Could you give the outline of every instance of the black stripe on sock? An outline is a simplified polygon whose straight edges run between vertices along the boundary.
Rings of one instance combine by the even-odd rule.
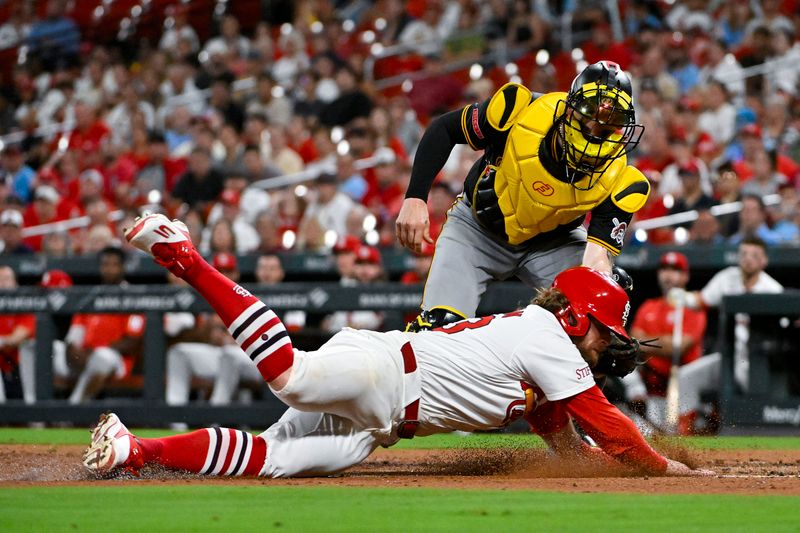
[[[256,319],[268,311],[268,309],[264,304],[262,307],[251,314],[249,318],[242,323],[231,335],[236,339],[243,333],[245,329],[251,325]]]
[[[237,475],[244,459],[249,443],[248,434],[241,431],[237,431],[243,440],[243,442],[236,465],[232,471],[231,470],[232,475]]]
[[[215,426],[214,430],[216,434],[217,440],[211,462],[207,470],[202,474],[206,474],[212,472],[215,468],[217,461],[218,461],[221,448],[222,434],[220,428],[216,427]]]
[[[288,332],[284,329],[268,339],[252,352],[250,356],[251,360],[255,360],[259,355],[273,345],[279,340],[287,336],[288,336]]]

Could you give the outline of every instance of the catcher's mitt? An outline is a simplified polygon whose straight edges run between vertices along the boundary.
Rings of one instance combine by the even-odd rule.
[[[641,346],[654,347],[659,347],[653,343],[654,339],[640,341],[632,337],[628,343],[614,334],[612,342],[601,355],[597,364],[592,370],[595,375],[600,374],[610,376],[623,377],[634,371],[636,367],[644,363],[648,359],[641,350]]]

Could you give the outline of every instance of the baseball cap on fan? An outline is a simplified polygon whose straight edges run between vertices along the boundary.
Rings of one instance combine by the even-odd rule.
[[[14,209],[5,209],[0,216],[0,225],[8,225],[18,227],[22,227],[24,222],[22,214],[18,211]]]
[[[685,272],[689,272],[689,265],[688,258],[683,253],[670,251],[662,255],[659,261],[659,268],[668,268]]]
[[[212,262],[214,268],[220,271],[235,271],[238,267],[238,263],[236,258],[233,254],[226,252],[221,252],[214,255]]]
[[[356,259],[356,263],[368,263],[373,264],[380,265],[382,260],[380,252],[377,248],[367,245],[361,245],[357,252]]]

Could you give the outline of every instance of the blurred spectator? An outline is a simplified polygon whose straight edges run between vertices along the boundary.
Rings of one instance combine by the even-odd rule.
[[[240,208],[242,197],[242,193],[238,190],[231,188],[226,188],[222,193],[219,200],[212,209],[208,219],[208,223],[213,226],[217,219],[224,219],[231,223],[231,228],[235,236],[236,248],[236,253],[243,254],[249,253],[257,248],[260,240],[256,231],[243,214]]]
[[[167,78],[159,85],[159,91],[164,104],[157,111],[162,122],[179,106],[185,107],[192,115],[200,115],[204,110],[204,99],[193,79],[191,67],[185,63],[173,63],[167,69]]]
[[[284,128],[279,126],[271,126],[268,128],[269,134],[269,155],[268,160],[279,169],[282,174],[292,174],[300,172],[304,167],[304,162],[298,153],[289,145],[287,136]]]
[[[305,41],[302,35],[299,31],[290,31],[292,32],[282,34],[278,41],[278,47],[282,53],[281,57],[272,65],[271,72],[275,79],[275,81],[285,87],[293,87],[298,76],[310,66],[310,60],[305,50]]]
[[[93,168],[102,166],[104,155],[110,141],[111,130],[99,117],[97,108],[86,102],[79,101],[74,105],[75,127],[69,135],[69,149],[77,151],[79,165],[81,169]]]
[[[105,387],[108,381],[113,378],[120,379],[130,376],[140,360],[145,320],[142,315],[132,314],[110,313],[112,314],[80,314],[74,316],[70,329],[66,337],[68,362],[75,373],[79,374],[74,388],[69,397],[69,402],[73,404],[82,403],[97,396]],[[125,287],[124,274],[124,254],[119,248],[109,247],[104,249],[98,254],[101,284]]]
[[[748,22],[755,18],[755,14],[752,8],[752,3],[748,0],[736,0],[731,2],[722,2],[720,6],[720,13],[717,21],[716,28],[720,38],[726,49],[733,50],[743,43],[745,36],[745,28]]]
[[[105,122],[111,130],[111,142],[118,149],[123,149],[132,143],[132,123],[134,115],[141,115],[146,129],[151,131],[155,126],[155,110],[151,104],[141,98],[134,85],[130,84],[122,86],[120,102],[109,111],[105,118]]]
[[[592,64],[598,61],[605,60],[610,60],[619,64],[624,71],[629,69],[633,59],[633,55],[629,48],[621,42],[615,42],[611,26],[607,21],[603,20],[592,25],[589,40],[583,43],[584,59],[587,63]],[[663,62],[659,61],[661,70],[663,68]]]
[[[26,210],[23,216],[24,224],[26,228],[42,224],[50,223],[65,219],[63,212],[59,214],[59,205],[61,202],[61,198],[58,192],[52,187],[48,185],[40,185],[35,189],[33,201]],[[43,239],[43,235],[37,235],[24,238],[24,241],[33,251],[41,251]]]
[[[704,162],[693,154],[692,146],[682,132],[678,132],[671,140],[671,152],[674,162],[665,167],[661,175],[661,180],[658,187],[659,194],[664,195],[671,194],[678,197],[682,196],[683,182],[680,170],[691,169],[699,174],[699,185],[703,193],[709,196],[713,194],[713,187],[709,171]]]
[[[230,84],[233,81],[224,77],[219,77],[211,82],[208,104],[209,109],[217,113],[223,123],[232,125],[237,134],[243,129],[245,116],[243,108],[232,97]]]
[[[709,209],[699,209],[697,218],[691,225],[689,232],[689,243],[700,246],[719,245],[724,243],[724,238],[720,232],[720,224],[716,217],[712,214]]]
[[[779,204],[768,207],[768,217],[771,223],[773,233],[778,236],[781,245],[795,245],[800,244],[800,228],[797,223],[800,212],[800,197],[797,189],[791,184],[784,184],[778,189],[781,199]]]
[[[696,163],[690,161],[680,167],[678,171],[678,175],[681,181],[681,188],[673,206],[670,210],[670,214],[678,213],[693,210],[708,209],[716,204],[715,200],[709,195],[704,192],[700,183],[700,170]],[[689,228],[689,223],[682,225]]]
[[[0,250],[0,255],[29,254],[33,252],[32,248],[24,242],[22,237],[23,215],[17,209],[7,208],[0,215],[0,243],[2,243],[2,250]]]
[[[26,40],[28,35],[35,20],[34,2],[11,2],[9,5],[10,11],[7,18],[0,26],[0,49],[14,48]]]
[[[183,42],[187,43],[190,51],[196,53],[200,48],[200,42],[197,33],[189,23],[188,18],[189,5],[185,4],[177,4],[168,7],[166,13],[169,16],[164,21],[165,29],[159,41],[159,48],[164,51],[172,54],[178,47],[179,42]]]
[[[15,398],[22,398],[22,389],[19,374],[19,349],[21,345],[33,337],[35,330],[35,316],[31,314],[1,314],[0,319],[0,403],[4,403],[8,397]],[[18,286],[16,276],[10,266],[0,266],[0,292],[14,291]]]
[[[413,268],[403,273],[399,281],[403,284],[420,284],[425,282],[432,262],[435,249],[433,245],[429,245],[423,242],[422,252],[418,254],[413,254]],[[413,320],[416,316],[416,312],[412,312],[408,318],[407,322]]]
[[[36,369],[36,338],[34,321],[29,337],[19,346],[19,367],[24,403],[31,404],[35,403],[37,398],[36,389],[37,374]],[[58,383],[69,379],[72,373],[67,361],[66,345],[63,339],[69,326],[70,317],[66,315],[54,316],[56,331],[56,336],[52,344],[52,369],[54,381]],[[70,287],[74,284],[72,279],[65,271],[55,269],[46,271],[42,276],[39,286],[50,289],[61,289]]]
[[[681,96],[685,95],[699,84],[700,78],[700,70],[698,66],[692,62],[687,48],[689,44],[684,36],[681,32],[673,32],[667,39],[667,43],[663,50],[667,72],[677,81],[679,93]]]
[[[764,154],[766,150],[763,140],[763,133],[761,127],[756,124],[746,124],[739,130],[739,136],[741,152],[731,152],[734,168],[742,181],[745,182],[753,176],[754,171],[753,167],[758,159]],[[775,167],[777,171],[785,176],[795,176],[800,169],[799,164],[780,152],[775,155]]]
[[[67,232],[61,231],[56,231],[45,235],[42,242],[41,253],[46,257],[55,259],[60,258],[65,258],[73,255],[74,251],[70,236]]]
[[[261,212],[257,215],[254,223],[254,227],[259,238],[259,242],[258,247],[253,251],[259,253],[273,253],[282,249],[281,233],[279,229],[278,222],[274,212],[268,209]]]
[[[324,243],[315,240],[317,230],[323,234],[328,231],[332,231],[337,236],[346,234],[346,217],[353,205],[353,201],[345,194],[338,190],[338,181],[335,174],[322,173],[314,183],[315,194],[305,211],[300,231],[304,238],[299,240],[304,243],[312,249],[317,248]],[[319,227],[316,231],[312,229],[315,224]]]
[[[464,88],[462,83],[446,71],[443,59],[439,54],[430,54],[426,59],[423,77],[412,82],[412,88],[408,93],[408,97],[410,106],[418,116],[427,119],[449,110],[454,107],[460,102]]]
[[[224,180],[222,174],[212,166],[211,156],[208,150],[197,147],[192,150],[188,160],[188,169],[178,180],[172,192],[172,197],[185,203],[192,207],[197,207],[204,210],[219,196],[223,189]]]
[[[233,230],[233,226],[230,220],[223,218],[219,218],[213,223],[208,225],[203,232],[203,238],[200,245],[200,249],[203,254],[215,254],[220,253],[237,254],[237,248],[236,235]]]
[[[147,199],[150,191],[157,191],[169,195],[169,191],[172,191],[179,178],[187,170],[187,163],[185,159],[170,157],[169,149],[164,135],[155,131],[151,131],[147,136],[148,147],[148,158],[144,165],[138,172],[135,179],[135,188],[137,196],[142,200]],[[170,195],[164,200],[169,201]]]
[[[74,21],[66,16],[67,0],[48,0],[45,17],[32,23],[27,41],[30,56],[37,57],[45,68],[50,69],[58,66],[73,65],[78,58],[81,35],[78,28]]]
[[[164,135],[170,155],[174,157],[185,157],[189,155],[194,142],[191,132],[192,113],[188,107],[181,105],[173,108],[169,116],[164,121],[166,128]]]
[[[729,100],[729,92],[725,85],[715,79],[707,84],[704,93],[704,108],[697,120],[699,130],[708,134],[718,144],[724,145],[734,137],[735,131],[736,110]]]
[[[792,24],[784,26],[782,25],[773,31],[771,46],[771,55],[765,64],[766,70],[767,90],[769,95],[778,92],[782,92],[791,96],[797,96],[800,79],[800,46],[795,39],[796,32]]]
[[[288,125],[293,109],[292,101],[285,96],[284,89],[276,84],[270,73],[265,72],[260,74],[257,78],[255,92],[248,100],[245,107],[247,115],[260,114],[265,117],[269,117],[269,123],[280,126],[284,126]]]
[[[322,108],[319,114],[319,121],[326,126],[346,125],[358,117],[368,117],[373,107],[373,103],[367,94],[360,88],[358,75],[349,65],[343,65],[337,70],[335,79],[339,89],[339,96],[334,100]]]
[[[760,11],[755,18],[750,20],[745,29],[745,34],[749,35],[755,32],[758,27],[765,27],[772,32],[784,29],[789,29],[793,28],[793,24],[790,19],[783,15],[781,11],[782,3],[780,0],[762,0],[760,3]]]
[[[705,62],[700,71],[700,83],[705,86],[715,83],[724,83],[725,90],[732,96],[739,98],[745,95],[745,85],[742,66],[733,54],[729,53],[724,43],[717,39],[712,39],[707,42],[704,50]]]
[[[788,183],[787,177],[776,171],[776,156],[775,152],[769,153],[763,150],[759,150],[755,154],[751,162],[752,176],[742,185],[741,192],[742,195],[752,195],[762,197],[769,195],[776,194],[781,186]]]
[[[679,346],[675,344],[676,337],[674,332],[677,315],[674,304],[666,297],[673,288],[685,290],[690,278],[689,263],[685,255],[678,252],[667,252],[660,257],[657,273],[658,284],[661,291],[661,297],[645,300],[636,312],[631,328],[631,334],[637,338],[655,338],[654,344],[658,347],[644,347],[643,351],[647,356],[645,363],[622,380],[626,390],[626,398],[632,405],[635,412],[657,427],[666,427],[666,394],[674,350],[680,352],[680,365],[685,365],[700,358],[702,354],[707,318],[705,309],[684,309],[681,316],[682,332]],[[678,429],[681,435],[693,434],[694,414],[682,411]]]
[[[0,157],[0,181],[4,181],[9,188],[12,194],[21,201],[26,203],[30,201],[35,183],[36,173],[25,161],[25,156],[20,145],[16,144],[9,144],[2,148],[2,157]]]
[[[359,239],[354,236],[348,235],[340,236],[333,248],[336,270],[339,276],[340,285],[348,286],[352,286],[356,284],[355,269],[356,257],[362,245]]]
[[[739,222],[738,231],[729,237],[728,242],[731,244],[738,244],[747,239],[755,237],[761,239],[768,245],[776,245],[781,243],[781,237],[772,231],[767,224],[767,214],[765,206],[761,197],[752,195],[743,195],[741,200],[742,204],[741,210],[739,213]]]
[[[335,333],[346,327],[357,329],[367,329],[377,331],[383,325],[384,316],[382,312],[361,310],[357,311],[338,311],[324,318],[322,328],[329,333]],[[386,280],[386,275],[382,265],[381,255],[377,248],[366,245],[361,245],[356,253],[353,274],[358,285],[367,285]]]

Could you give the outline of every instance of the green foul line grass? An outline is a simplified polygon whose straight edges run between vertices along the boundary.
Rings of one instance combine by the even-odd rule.
[[[531,434],[476,434],[464,436],[456,434],[444,434],[409,440],[401,440],[395,447],[401,449],[483,448],[496,447],[543,447],[541,439]],[[778,449],[793,450],[800,449],[800,437],[778,436],[763,437],[751,436],[727,436],[723,437],[697,437],[673,439],[681,444],[700,449]],[[0,444],[42,444],[49,445],[72,444],[88,444],[89,429],[50,429],[0,428]],[[155,429],[133,429],[134,433],[143,437],[157,437],[175,434],[175,431]]]
[[[161,486],[149,484],[138,487],[107,485],[91,487],[16,488],[0,490],[0,525],[3,531],[223,531],[413,531],[591,531],[601,527],[616,531],[769,531],[773,533],[797,530],[798,498],[782,497],[699,495],[661,495],[577,494],[522,491],[485,491],[434,489],[377,489],[326,487],[270,487],[268,481],[246,486]]]

